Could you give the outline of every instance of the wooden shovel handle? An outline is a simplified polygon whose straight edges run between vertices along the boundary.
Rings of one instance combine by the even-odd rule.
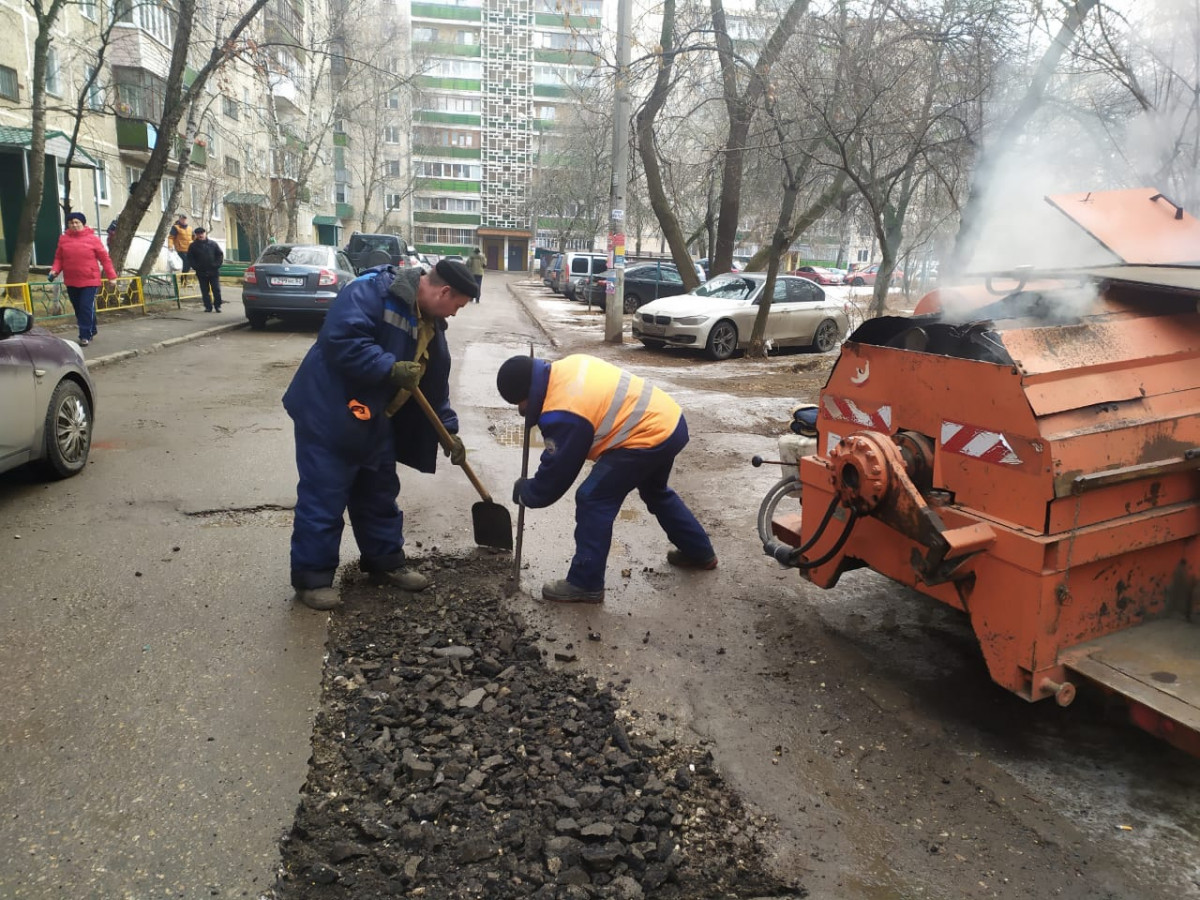
[[[452,446],[452,437],[419,387],[414,387],[411,391],[411,395],[417,402],[437,432],[440,441],[444,449],[449,452]],[[486,502],[492,502],[492,498],[477,477],[465,459],[460,465],[482,498]]]

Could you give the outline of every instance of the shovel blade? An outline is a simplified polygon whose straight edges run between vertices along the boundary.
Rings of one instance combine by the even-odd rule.
[[[506,507],[491,501],[479,501],[472,505],[472,516],[474,532],[474,540],[477,545],[511,551],[513,547],[512,523],[509,511]]]

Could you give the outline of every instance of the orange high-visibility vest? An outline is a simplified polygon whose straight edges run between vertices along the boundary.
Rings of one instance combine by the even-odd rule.
[[[596,432],[587,459],[594,460],[607,450],[617,448],[636,449],[657,446],[673,434],[681,418],[681,408],[669,395],[641,378],[598,358],[582,354],[568,356],[551,364],[546,396],[542,412],[559,410],[574,413],[591,422]]]

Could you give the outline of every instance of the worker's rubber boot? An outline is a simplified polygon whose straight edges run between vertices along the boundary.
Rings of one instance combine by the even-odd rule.
[[[543,584],[542,592],[543,598],[548,601],[564,603],[603,603],[605,593],[604,589],[590,591],[577,587],[565,579]]]
[[[388,571],[370,573],[369,579],[374,584],[395,587],[405,591],[414,592],[419,592],[430,586],[431,582],[427,576],[406,568],[401,568]]]
[[[711,570],[717,567],[718,561],[715,555],[706,560],[701,560],[687,555],[679,549],[670,549],[667,555],[667,560],[670,565],[683,568],[702,570]]]
[[[314,610],[329,610],[338,606],[341,602],[339,590],[331,586],[315,588],[297,588],[295,597],[296,601]]]

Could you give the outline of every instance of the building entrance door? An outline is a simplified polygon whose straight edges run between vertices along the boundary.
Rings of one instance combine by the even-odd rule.
[[[523,240],[513,240],[509,242],[508,251],[508,260],[507,271],[525,271],[527,266],[527,257],[528,253],[527,242]]]
[[[501,245],[498,241],[489,240],[484,243],[484,254],[486,258],[486,265],[489,270],[500,270]]]

